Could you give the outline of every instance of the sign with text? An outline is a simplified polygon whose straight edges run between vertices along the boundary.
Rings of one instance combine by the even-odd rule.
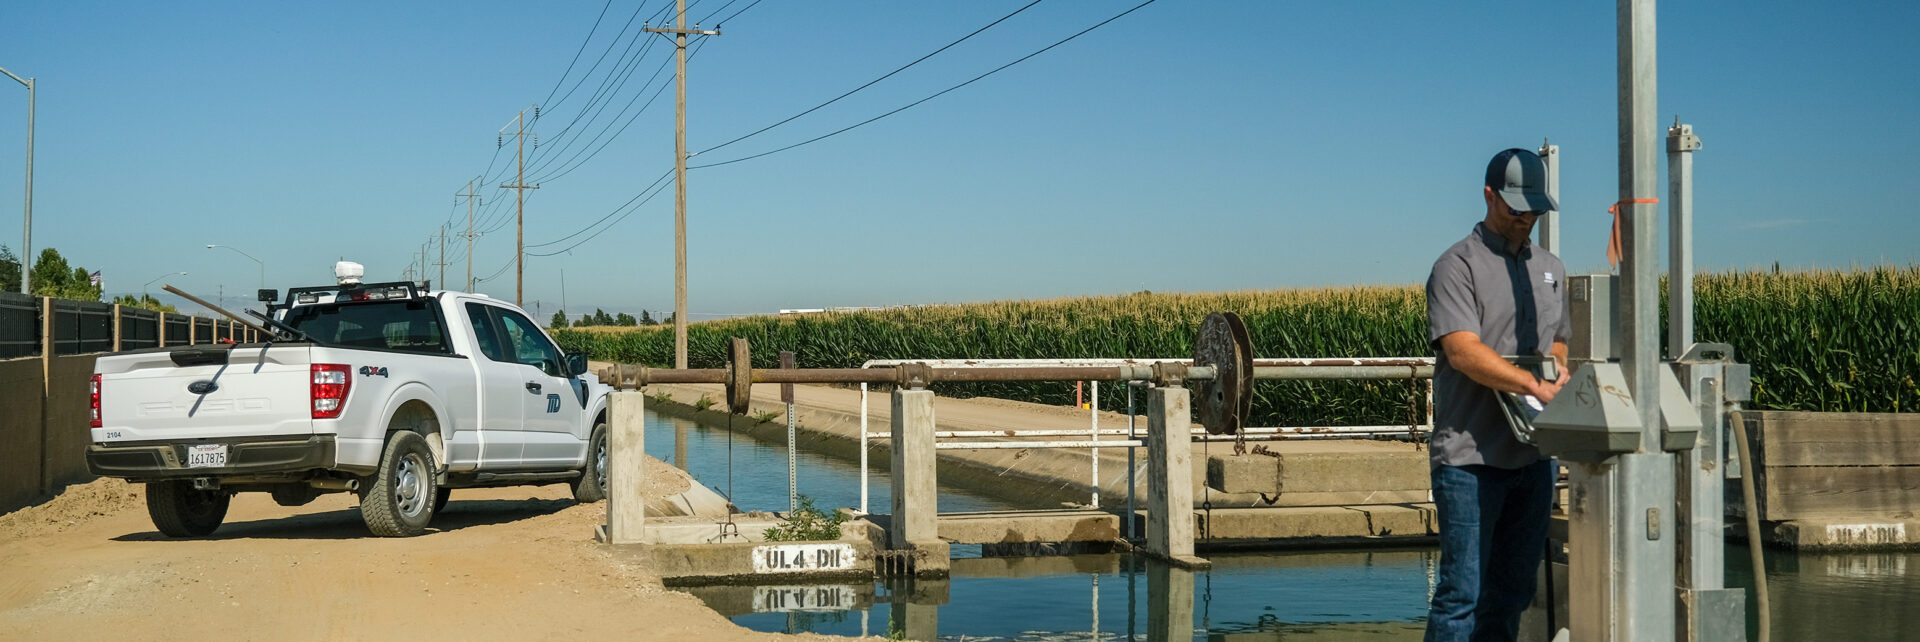
[[[855,586],[826,585],[822,586],[762,586],[754,588],[753,603],[753,612],[834,611],[850,610],[858,607],[856,600],[858,590]]]
[[[787,573],[813,571],[831,571],[854,570],[856,561],[853,547],[849,543],[834,542],[830,543],[788,544],[759,546],[753,549],[752,562],[755,573]]]

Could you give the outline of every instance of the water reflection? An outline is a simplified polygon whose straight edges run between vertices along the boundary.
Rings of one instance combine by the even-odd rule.
[[[1913,606],[1920,603],[1920,581],[1911,575],[1920,569],[1920,552],[1840,553],[1796,553],[1769,549],[1765,555],[1766,572],[1770,587],[1771,617],[1774,640],[1920,640],[1920,611]],[[1753,584],[1750,555],[1745,547],[1729,542],[1727,585],[1750,588]],[[1758,617],[1757,604],[1749,592],[1749,639],[1756,639]]]
[[[955,559],[951,579],[905,580],[867,584],[695,587],[683,589],[743,626],[762,631],[901,636],[906,639],[1029,640],[1209,640],[1235,641],[1321,639],[1410,640],[1419,638],[1433,555],[1424,551],[1379,551],[1362,553],[1219,555],[1212,570],[1194,572],[1127,554],[1026,558]]]

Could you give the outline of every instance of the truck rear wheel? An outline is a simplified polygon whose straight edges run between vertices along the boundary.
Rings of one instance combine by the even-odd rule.
[[[576,501],[583,503],[591,503],[605,500],[608,496],[607,470],[609,458],[609,449],[606,423],[597,423],[591,435],[587,457],[580,476],[573,481],[573,493]]]
[[[434,513],[437,494],[433,459],[424,439],[417,432],[397,431],[388,437],[378,469],[368,485],[367,493],[360,506],[364,521],[374,535],[386,537],[408,537],[423,534]]]
[[[147,483],[145,491],[149,515],[153,523],[160,532],[170,537],[196,537],[211,534],[220,526],[230,505],[231,494],[218,490],[195,490],[190,480],[170,480]]]

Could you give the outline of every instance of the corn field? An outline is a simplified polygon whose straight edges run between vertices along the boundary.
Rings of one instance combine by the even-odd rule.
[[[871,359],[1191,357],[1195,330],[1208,312],[1235,311],[1247,322],[1257,357],[1391,357],[1427,355],[1424,291],[1416,285],[1188,294],[1152,294],[908,307],[854,312],[749,317],[692,324],[688,332],[691,368],[723,367],[729,337],[749,339],[757,368],[776,367],[778,351],[794,350],[799,367],[856,367]],[[1920,267],[1776,273],[1736,272],[1701,275],[1696,280],[1696,336],[1733,345],[1739,361],[1753,365],[1755,408],[1837,411],[1912,411],[1920,401],[1914,378],[1920,371]],[[1262,381],[1256,388],[1253,425],[1394,425],[1425,417],[1424,392],[1401,381]],[[665,325],[612,331],[561,329],[554,333],[565,349],[601,360],[665,366],[672,362],[672,330]],[[935,390],[946,396],[989,396],[1066,406],[1075,400],[1072,382],[936,384]],[[1125,409],[1125,389],[1113,384],[1100,389],[1102,408]]]

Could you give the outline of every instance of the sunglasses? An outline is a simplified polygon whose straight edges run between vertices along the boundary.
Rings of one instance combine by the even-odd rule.
[[[1548,211],[1544,210],[1516,210],[1510,208],[1510,214],[1517,217],[1522,216],[1534,215],[1535,216],[1543,215]]]

